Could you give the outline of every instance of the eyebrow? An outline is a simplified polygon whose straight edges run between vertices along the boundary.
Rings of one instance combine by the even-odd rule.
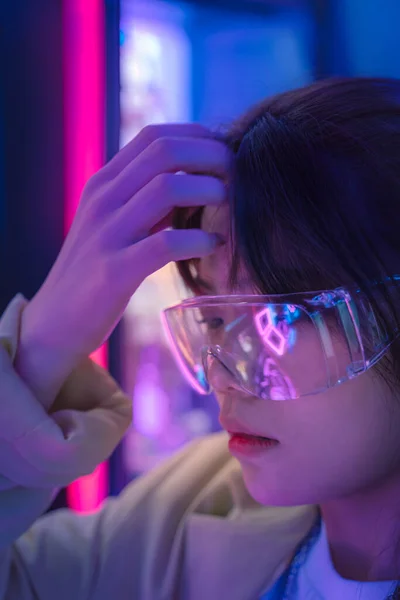
[[[196,285],[205,290],[214,294],[216,294],[216,290],[213,284],[207,281],[198,275],[195,277],[195,281]]]
[[[240,293],[240,289],[247,288],[253,288],[255,293],[257,293],[255,289],[254,284],[249,278],[242,278],[237,281],[231,291],[223,295],[229,295],[231,292],[234,295]],[[211,295],[219,295],[216,288],[213,283],[204,279],[199,276],[197,276],[195,280],[196,284],[207,292]]]

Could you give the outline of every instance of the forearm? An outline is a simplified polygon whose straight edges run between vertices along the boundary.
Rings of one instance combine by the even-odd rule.
[[[29,303],[21,315],[19,338],[14,365],[16,371],[43,406],[48,412],[66,379],[79,363],[79,357],[74,354],[63,341],[61,333],[57,334],[57,329],[50,335],[47,327],[36,319]]]

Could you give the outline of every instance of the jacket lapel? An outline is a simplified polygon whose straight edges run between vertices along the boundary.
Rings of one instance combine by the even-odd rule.
[[[181,597],[185,600],[220,600],[224,598],[231,600],[251,600],[257,598],[272,585],[289,563],[297,546],[306,535],[317,517],[316,507],[265,507],[254,502],[246,491],[238,462],[232,458],[196,499],[190,508],[185,527],[183,568]]]

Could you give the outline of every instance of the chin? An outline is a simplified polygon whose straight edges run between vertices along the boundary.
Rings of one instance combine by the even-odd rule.
[[[303,490],[301,485],[296,489],[289,489],[283,485],[279,485],[279,479],[274,478],[266,474],[263,476],[259,469],[256,469],[250,465],[242,465],[243,479],[247,490],[253,499],[259,504],[269,506],[299,506],[303,505],[316,504],[315,498],[310,493],[310,488]]]

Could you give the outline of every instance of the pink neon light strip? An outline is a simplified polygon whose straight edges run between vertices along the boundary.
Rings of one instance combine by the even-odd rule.
[[[104,164],[105,134],[105,45],[104,0],[63,0],[64,105],[65,165],[65,233],[67,233],[73,220],[85,182]],[[91,512],[99,507],[108,494],[108,467],[105,462],[91,474],[71,484],[67,491],[68,506],[80,512]],[[107,363],[107,349],[104,345],[91,358],[105,367]]]

